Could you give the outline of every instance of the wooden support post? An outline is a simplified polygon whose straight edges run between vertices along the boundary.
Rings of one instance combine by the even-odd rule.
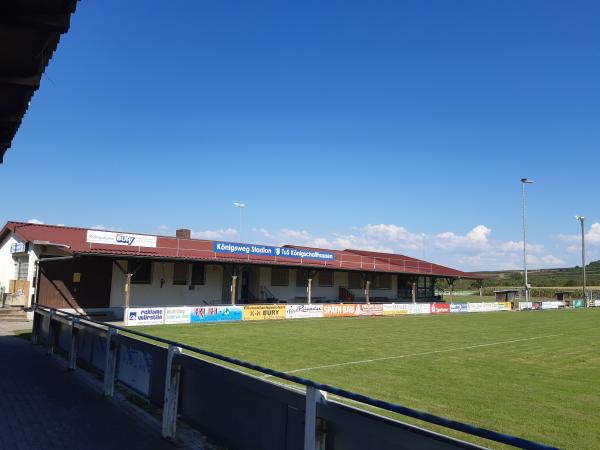
[[[116,367],[118,347],[114,339],[117,334],[117,329],[109,328],[106,334],[106,349],[104,373],[104,395],[111,398],[114,394],[114,387],[116,371]]]
[[[412,283],[412,303],[414,304],[416,303],[417,291],[417,284],[415,280],[413,280]]]
[[[317,403],[325,403],[327,399],[327,393],[319,390],[313,387],[307,386],[306,391],[305,421],[304,444],[304,450],[316,450],[316,417]]]
[[[238,276],[236,275],[232,275],[231,292],[231,305],[235,305],[236,303],[237,286],[237,282]]]
[[[312,278],[308,278],[307,281],[307,303],[310,304],[312,303]]]
[[[172,362],[176,354],[182,354],[182,348],[173,345],[169,345],[166,372],[162,422],[162,436],[168,438],[173,438],[176,434],[176,424],[178,407],[179,385],[181,366]]]
[[[370,280],[366,280],[365,283],[365,300],[368,305],[370,302],[370,286],[371,282]]]
[[[127,272],[126,276],[125,287],[125,308],[129,308],[130,306],[130,298],[131,282],[132,274]]]
[[[450,282],[450,303],[453,303],[453,297],[454,285],[454,281],[453,278]]]
[[[69,358],[68,369],[71,370],[75,370],[76,368],[77,355],[78,343],[78,331],[79,331],[77,326],[79,322],[79,318],[73,318],[71,324],[71,338],[69,354]]]

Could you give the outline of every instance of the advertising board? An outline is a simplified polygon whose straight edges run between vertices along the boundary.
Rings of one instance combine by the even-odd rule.
[[[334,317],[355,316],[355,304],[323,304],[323,317]]]
[[[510,302],[499,302],[497,303],[496,303],[498,312],[499,311],[510,311],[512,308],[512,303]]]
[[[519,310],[531,310],[533,305],[532,306],[532,302],[519,302]]]
[[[243,305],[243,320],[269,320],[286,319],[286,305]]]
[[[594,300],[593,305],[596,307],[600,307],[600,300]]]
[[[433,314],[449,314],[450,312],[450,304],[446,303],[431,303],[430,306],[430,313]]]
[[[383,304],[383,315],[404,315],[409,314],[409,308],[411,304],[401,303],[395,303],[391,304]]]
[[[431,312],[431,308],[430,303],[416,303],[412,304],[409,304],[408,307],[409,314],[430,314]]]
[[[166,324],[173,324],[190,323],[190,307],[165,307],[164,322]]]
[[[214,306],[210,307],[206,306],[201,307],[190,307],[190,319],[191,323],[219,322],[226,321],[240,321],[243,317],[243,306]]]
[[[323,304],[300,304],[298,305],[286,305],[286,319],[309,318],[323,318]]]
[[[544,301],[546,302],[542,302],[542,309],[558,309],[564,307],[564,302],[562,301]]]
[[[138,325],[149,325],[164,324],[164,308],[160,307],[148,307],[146,308],[126,308],[125,313],[125,324],[133,326]]]
[[[450,305],[450,312],[453,313],[463,313],[468,312],[468,303],[453,303],[451,304]]]
[[[87,230],[87,235],[86,242],[91,243],[125,246],[150,247],[155,248],[157,245],[157,237],[155,236],[142,235],[123,233],[99,231],[95,230]]]
[[[541,310],[542,308],[542,302],[532,302],[532,309],[535,310]]]
[[[585,307],[584,302],[582,299],[572,300],[572,307],[577,308]]]

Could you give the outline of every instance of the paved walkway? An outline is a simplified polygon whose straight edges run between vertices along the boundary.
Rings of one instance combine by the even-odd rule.
[[[108,399],[103,396],[100,383],[90,375],[81,370],[67,372],[65,361],[58,357],[45,355],[44,349],[13,335],[13,330],[31,329],[31,322],[0,322],[0,450],[32,450],[103,449],[149,450],[194,449],[211,448],[200,435],[191,430],[182,430],[182,436],[173,441],[163,439],[160,435],[160,424],[157,419],[135,407],[117,394],[114,399]]]

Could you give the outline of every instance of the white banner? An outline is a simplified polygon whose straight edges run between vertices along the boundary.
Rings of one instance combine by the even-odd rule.
[[[430,314],[431,312],[431,308],[430,303],[416,303],[414,304],[408,304],[407,306],[409,315],[410,314]]]
[[[532,309],[532,302],[519,302],[519,310],[527,310]]]
[[[402,303],[396,303],[392,304],[383,304],[383,315],[402,315],[409,314],[409,306],[412,304]]]
[[[565,306],[563,301],[545,301],[547,302],[542,302],[542,309],[558,309]]]
[[[600,307],[600,300],[594,300],[594,303],[593,303],[595,307]]]
[[[300,304],[298,305],[286,305],[286,319],[307,318],[323,318],[323,304]]]
[[[190,307],[165,307],[165,313],[164,324],[173,324],[190,323]]]
[[[148,307],[144,308],[125,308],[125,325],[131,326],[138,325],[149,325],[164,324],[164,312],[165,308],[161,307]]]
[[[149,247],[156,248],[157,244],[157,240],[156,236],[141,235],[124,233],[110,232],[91,230],[87,230],[87,237],[86,242],[91,243],[126,246],[141,247]]]

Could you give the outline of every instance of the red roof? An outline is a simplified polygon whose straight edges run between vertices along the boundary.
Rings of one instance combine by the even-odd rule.
[[[187,239],[157,235],[157,248],[87,243],[87,229],[83,228],[13,222],[8,222],[0,233],[0,243],[11,231],[27,242],[41,241],[68,246],[64,250],[74,255],[92,254],[114,256],[149,257],[163,259],[184,259],[204,261],[233,262],[338,269],[377,272],[385,272],[428,275],[442,277],[479,279],[479,276],[403,255],[357,250],[336,250],[287,245],[284,247],[315,250],[335,254],[335,260],[303,259],[275,256],[228,254],[213,251],[213,240]]]

